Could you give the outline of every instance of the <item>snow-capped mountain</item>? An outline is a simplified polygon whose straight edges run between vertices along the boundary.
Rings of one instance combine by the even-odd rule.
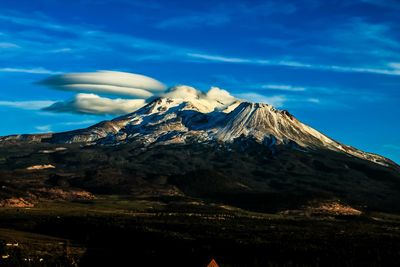
[[[253,103],[237,99],[225,91],[218,88],[212,88],[208,93],[203,93],[191,87],[185,86],[178,86],[171,89],[164,95],[154,99],[145,106],[134,112],[114,119],[110,121],[105,121],[85,129],[61,133],[36,135],[21,135],[5,137],[0,140],[6,141],[19,140],[25,140],[58,143],[83,143],[114,144],[128,143],[132,141],[139,141],[146,145],[157,144],[161,145],[193,142],[200,143],[216,142],[228,144],[240,138],[253,139],[257,142],[271,148],[280,145],[288,145],[306,151],[317,149],[329,150],[342,153],[384,165],[392,164],[391,161],[381,156],[364,152],[338,142],[299,121],[286,110],[279,110],[268,104]]]

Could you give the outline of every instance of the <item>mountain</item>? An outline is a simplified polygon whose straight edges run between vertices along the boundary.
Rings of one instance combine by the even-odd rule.
[[[253,210],[266,211],[296,208],[316,200],[328,200],[343,201],[360,209],[400,210],[400,167],[390,160],[378,155],[367,153],[336,141],[299,121],[287,111],[279,110],[268,104],[253,103],[236,99],[221,89],[212,88],[206,95],[189,86],[178,86],[170,90],[165,96],[156,98],[140,109],[132,113],[82,129],[68,132],[31,135],[17,135],[2,137],[0,143],[3,148],[30,147],[30,156],[12,158],[3,156],[3,177],[14,177],[16,168],[21,168],[28,163],[34,166],[51,166],[55,168],[43,168],[38,184],[45,187],[65,185],[72,188],[79,188],[94,194],[101,193],[141,194],[176,195],[206,199]],[[32,171],[19,173],[20,176],[31,177]]]
[[[2,138],[0,141],[25,140],[55,143],[83,143],[116,144],[139,140],[147,145],[156,143],[160,144],[202,142],[216,142],[231,143],[241,137],[254,139],[259,143],[271,147],[279,145],[285,145],[296,146],[300,149],[326,149],[341,152],[386,166],[394,163],[383,157],[362,151],[340,143],[330,138],[299,121],[286,110],[278,110],[269,104],[254,103],[231,99],[216,99],[213,103],[206,99],[202,99],[201,93],[190,87],[184,86],[178,86],[171,90],[170,95],[175,96],[182,91],[187,93],[184,98],[163,97],[155,99],[136,112],[109,121],[105,121],[85,129],[62,133],[38,135],[19,135]],[[214,88],[209,92],[218,94],[222,92],[219,88]],[[188,100],[187,95],[196,95]]]

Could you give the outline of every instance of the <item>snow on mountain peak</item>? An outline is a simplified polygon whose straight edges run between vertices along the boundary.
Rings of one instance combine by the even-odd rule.
[[[165,93],[161,96],[165,98],[171,99],[171,101],[178,103],[187,102],[191,104],[186,106],[186,109],[195,109],[200,112],[204,113],[208,113],[217,110],[223,110],[227,108],[238,100],[227,91],[216,87],[211,87],[209,91],[205,93],[190,86],[183,85],[179,85],[171,88]]]

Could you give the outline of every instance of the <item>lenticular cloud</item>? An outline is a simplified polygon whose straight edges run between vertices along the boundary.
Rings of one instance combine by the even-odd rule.
[[[57,102],[43,109],[44,111],[59,112],[77,113],[88,114],[98,114],[96,115],[106,114],[115,115],[126,114],[134,111],[145,105],[146,101],[145,99],[112,99],[99,96],[95,94],[87,94],[81,93],[76,95],[72,100],[66,101]]]
[[[46,111],[92,114],[124,114],[132,112],[145,105],[147,99],[153,96],[161,94],[166,88],[164,84],[152,78],[143,75],[123,72],[109,71],[96,71],[98,72],[76,73],[72,73],[52,76],[38,83],[54,89],[59,90],[80,92],[70,100],[57,102],[42,109]],[[104,94],[118,97],[123,96],[126,98],[111,98],[99,96],[98,94]]]
[[[121,96],[127,96],[131,98],[148,98],[165,90],[166,86],[160,82],[152,78],[143,75],[123,72],[111,71],[96,71],[98,72],[79,73],[75,73],[56,75],[41,81],[40,84],[48,86],[55,89],[69,91],[75,91],[85,93],[111,94]]]

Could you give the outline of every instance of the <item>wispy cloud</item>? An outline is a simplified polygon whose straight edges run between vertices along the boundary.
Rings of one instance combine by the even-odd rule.
[[[50,132],[52,131],[51,126],[52,125],[41,125],[37,126],[34,128],[40,132]]]
[[[370,48],[371,50],[371,45],[377,46],[378,48],[395,49],[400,48],[400,42],[394,38],[393,38],[391,33],[392,29],[389,24],[381,23],[373,23],[369,22],[364,19],[354,18],[340,26],[335,28],[331,31],[336,42],[340,42],[339,45],[344,44],[349,45],[353,47],[364,48]]]
[[[43,74],[50,75],[59,74],[62,72],[50,70],[43,68],[0,68],[0,72],[13,72],[20,73],[39,74]]]
[[[38,39],[36,34],[32,36],[26,36],[26,30],[22,33],[8,33],[14,35],[13,43],[22,44],[18,55],[31,57],[36,56],[35,61],[45,53],[67,53],[77,57],[81,60],[89,55],[97,55],[100,51],[104,54],[111,54],[115,57],[121,56],[124,60],[128,59],[132,61],[159,61],[166,60],[180,62],[217,62],[229,64],[244,64],[266,66],[279,66],[292,68],[338,72],[361,73],[366,73],[386,75],[400,75],[400,70],[396,64],[396,57],[392,57],[392,62],[386,57],[387,61],[377,60],[374,64],[366,63],[360,64],[356,62],[352,65],[324,64],[297,60],[296,56],[280,58],[266,58],[233,56],[222,54],[205,52],[200,50],[160,41],[147,39],[120,33],[114,33],[91,29],[86,26],[56,23],[47,18],[25,18],[21,16],[0,15],[0,20],[22,25],[36,29],[42,29],[71,34],[71,36],[65,35],[60,39],[60,37],[48,36],[43,40]],[[335,37],[345,43],[349,38],[360,37],[363,43],[374,42],[379,46],[381,51],[388,51],[383,47],[394,50],[400,47],[397,41],[390,36],[388,25],[373,24],[360,20],[355,20],[347,26],[347,30],[340,31],[341,27],[336,28]],[[32,68],[2,67],[0,72],[21,72],[41,74],[55,74],[59,72],[40,68]],[[260,11],[246,5],[241,12],[248,14]],[[0,57],[16,58],[16,55],[3,53]],[[54,38],[58,38],[59,47],[54,47]],[[203,18],[192,18],[188,18],[200,23]],[[30,48],[28,52],[21,48],[26,46]],[[354,46],[351,50],[357,50],[359,46]],[[39,32],[46,36],[48,32]],[[291,7],[286,7],[290,14]],[[221,19],[221,24],[226,19]],[[364,48],[359,50],[369,50]]]
[[[273,84],[264,84],[266,85],[262,85],[261,88],[266,89],[277,90],[284,91],[297,92],[301,92],[306,90],[306,88],[304,87],[295,86],[291,85],[287,85]]]
[[[319,104],[321,102],[320,99],[316,98],[308,98],[307,101],[313,103]]]
[[[258,60],[242,58],[234,57],[230,57],[219,55],[204,54],[196,53],[187,53],[186,55],[191,58],[202,59],[202,60],[218,62],[230,63],[234,63],[261,64]]]
[[[44,20],[40,20],[17,16],[10,15],[0,14],[0,19],[9,23],[21,25],[25,26],[43,28],[51,30],[61,31],[65,31],[67,32],[71,31],[71,29],[60,24]]]
[[[8,32],[8,38],[23,45],[23,47],[29,47],[29,50],[22,49],[18,52],[31,57],[34,55],[40,55],[48,53],[69,53],[73,52],[82,56],[96,52],[111,52],[115,55],[120,55],[124,54],[125,59],[129,51],[139,50],[140,51],[157,51],[166,54],[176,54],[176,51],[189,51],[184,48],[159,41],[136,37],[131,35],[110,32],[99,30],[93,27],[64,23],[63,24],[55,22],[49,18],[37,17],[27,17],[21,14],[17,16],[15,15],[0,14],[0,22],[5,22],[26,27],[26,31]],[[141,56],[145,55],[141,52]],[[0,56],[8,56],[4,54]]]
[[[51,50],[47,51],[50,53],[68,53],[73,51],[73,49],[69,48],[59,48]]]
[[[232,57],[220,55],[205,54],[191,53],[187,53],[187,56],[205,61],[225,63],[249,64],[254,65],[282,66],[289,67],[306,69],[327,71],[344,72],[365,73],[369,73],[389,75],[393,75],[397,76],[400,75],[400,69],[397,63],[390,62],[380,68],[370,67],[349,67],[345,66],[329,65],[313,64],[294,61],[261,59],[251,58]]]
[[[47,107],[55,103],[55,101],[46,100],[42,100],[40,101],[0,101],[0,106],[7,107],[17,108],[21,109],[32,110],[39,110],[43,108]]]
[[[254,98],[251,99],[261,99],[262,96],[270,97],[276,95],[279,91],[279,96],[285,99],[279,103],[286,108],[314,108],[316,107],[326,109],[351,108],[355,102],[366,104],[384,102],[387,97],[384,92],[366,91],[351,87],[347,87],[322,85],[318,86],[313,82],[302,81],[301,83],[297,83],[283,77],[281,82],[277,81],[273,83],[266,83],[262,80],[247,77],[235,76],[217,75],[213,77],[218,81],[212,83],[218,86],[232,89],[237,92],[249,91]]]
[[[400,43],[396,35],[397,30],[394,29],[392,24],[388,23],[371,22],[361,18],[352,18],[339,24],[325,30],[325,34],[321,34],[324,38],[316,39],[316,44],[312,46],[317,53],[322,53],[328,56],[334,54],[349,61],[364,62],[375,62],[375,64],[387,63],[389,61],[393,61],[400,60]]]

